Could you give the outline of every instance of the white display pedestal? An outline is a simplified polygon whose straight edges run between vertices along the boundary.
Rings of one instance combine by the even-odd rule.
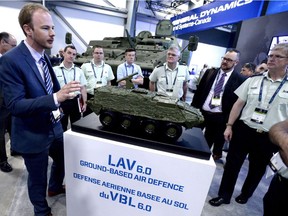
[[[181,155],[116,141],[105,138],[101,138],[76,132],[69,130],[64,135],[66,182],[67,216],[145,216],[197,216],[201,215],[202,210],[214,173],[216,167],[214,161],[210,158],[209,160]]]

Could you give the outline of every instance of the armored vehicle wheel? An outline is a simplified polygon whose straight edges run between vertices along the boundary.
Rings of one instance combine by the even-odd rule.
[[[176,140],[181,136],[182,132],[182,127],[180,125],[173,123],[167,123],[164,128],[164,134],[165,138],[167,138],[171,140]]]
[[[121,118],[120,123],[120,127],[126,131],[130,130],[131,128],[132,130],[133,122],[134,120],[132,116],[128,115],[123,115]]]
[[[112,112],[106,111],[105,111],[101,113],[99,118],[101,123],[104,126],[102,127],[113,128],[116,124],[117,120],[116,119],[116,114]]]
[[[144,120],[142,124],[143,124],[143,130],[145,135],[154,136],[157,130],[157,126],[156,121],[148,119],[146,120]]]

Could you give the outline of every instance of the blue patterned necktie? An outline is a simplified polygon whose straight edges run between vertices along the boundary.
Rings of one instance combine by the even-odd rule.
[[[214,95],[216,96],[220,96],[220,94],[222,91],[225,78],[226,74],[227,73],[223,73],[215,86],[214,91]]]
[[[53,89],[52,84],[51,78],[47,64],[43,56],[42,56],[40,60],[42,64],[42,68],[44,73],[44,78],[46,89],[48,93],[48,94],[52,94],[53,92],[52,87]]]
[[[42,67],[44,75],[44,80],[46,88],[47,91],[49,95],[53,94],[53,89],[51,77],[49,71],[46,60],[45,60],[43,56],[40,58],[41,64],[42,62]],[[55,123],[56,121],[54,118],[53,114],[54,113],[50,112],[50,119],[52,123]]]
[[[222,73],[221,77],[220,78],[216,84],[214,88],[214,92],[213,97],[220,97],[220,95],[222,91],[224,83],[225,77],[227,75],[226,73]],[[211,104],[212,98],[209,105],[209,106],[212,110],[215,106]]]

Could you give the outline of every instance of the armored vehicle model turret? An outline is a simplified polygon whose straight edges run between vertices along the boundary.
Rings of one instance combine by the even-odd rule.
[[[120,132],[129,133],[134,130],[149,138],[157,136],[160,140],[175,141],[181,136],[183,127],[187,129],[198,125],[204,121],[203,117],[200,111],[184,102],[177,99],[142,88],[134,89],[122,88],[114,86],[106,86],[94,89],[94,97],[87,102],[89,107],[98,115],[101,123],[105,129],[119,130]]]

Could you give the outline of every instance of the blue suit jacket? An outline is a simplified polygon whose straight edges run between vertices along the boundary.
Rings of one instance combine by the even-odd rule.
[[[3,89],[5,103],[12,115],[12,143],[13,150],[23,153],[38,153],[49,147],[48,138],[49,131],[56,129],[50,121],[50,111],[58,109],[54,102],[53,95],[48,95],[44,82],[37,67],[34,59],[23,41],[19,45],[4,55],[0,59],[0,79]],[[55,75],[50,62],[47,56],[45,56],[51,76],[53,84],[53,92],[57,92],[60,88],[60,86]],[[56,123],[60,125],[59,130],[55,130],[56,135],[63,133],[60,123]]]

